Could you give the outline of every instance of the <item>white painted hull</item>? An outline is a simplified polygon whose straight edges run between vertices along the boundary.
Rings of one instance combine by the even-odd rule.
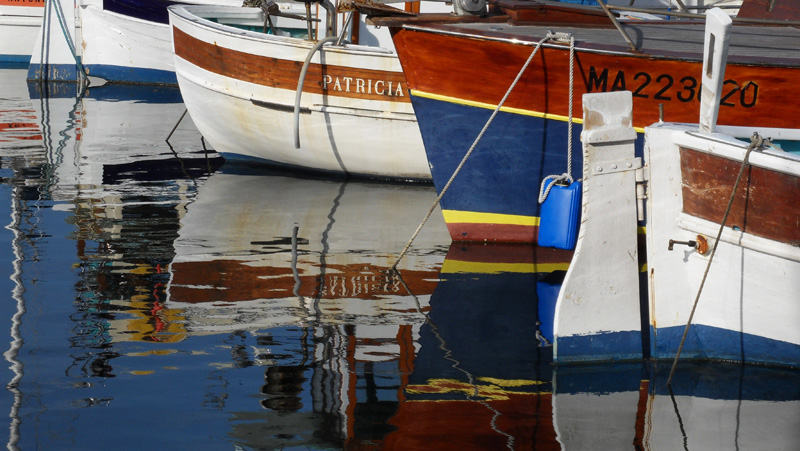
[[[43,7],[25,7],[6,5],[0,5],[0,61],[25,63],[29,62],[33,50],[42,24]]]
[[[215,149],[224,155],[265,161],[270,163],[317,171],[343,173],[368,177],[429,180],[430,172],[411,103],[395,101],[391,97],[407,97],[405,84],[391,84],[382,80],[362,80],[360,86],[347,86],[345,78],[331,80],[326,93],[304,92],[301,98],[299,120],[299,148],[295,148],[294,121],[295,87],[241,80],[204,69],[176,54],[175,67],[184,101],[198,128]],[[219,11],[186,7],[171,9],[171,23],[174,28],[202,42],[250,55],[255,59],[273,58],[285,64],[302,65],[313,44],[301,39],[244,32],[199,18],[193,12],[210,16]],[[353,74],[366,70],[398,76],[403,72],[393,50],[379,47],[346,45],[315,54],[311,64],[323,63]],[[364,96],[341,96],[340,91],[363,90]],[[388,100],[369,98],[366,91],[383,94]],[[321,85],[322,80],[306,79],[305,87]],[[252,70],[270,71],[270,67],[257,67]]]
[[[730,222],[723,232],[702,288],[683,356],[710,357],[747,361],[762,356],[762,363],[779,363],[800,365],[800,328],[796,325],[800,315],[800,249],[795,245],[757,236],[732,229]],[[693,136],[683,129],[653,127],[647,129],[646,157],[649,162],[650,174],[648,198],[648,267],[650,275],[651,321],[655,358],[668,358],[674,355],[702,283],[710,257],[710,251],[704,255],[693,248],[676,245],[673,251],[666,250],[669,239],[681,241],[695,240],[698,235],[705,237],[711,247],[719,231],[719,224],[684,213],[681,189],[681,165],[678,147],[691,148],[715,154],[727,154],[738,168],[748,143],[723,144],[731,139],[723,135],[711,136],[705,139]],[[783,173],[800,176],[800,157],[756,152],[749,158],[754,167],[772,168]],[[747,136],[753,129],[741,129],[739,136]],[[764,131],[763,136],[776,136],[769,131]],[[714,180],[709,180],[709,187],[714,186]]]
[[[755,150],[749,158],[719,241],[717,237],[754,127],[719,127],[719,133],[699,132],[697,125],[656,124],[645,129],[644,168],[636,175],[640,162],[634,155],[634,136],[630,121],[631,92],[584,95],[584,110],[591,119],[583,130],[584,151],[583,206],[578,244],[558,300],[555,319],[555,356],[556,362],[620,360],[634,360],[648,355],[655,360],[673,360],[678,353],[684,360],[719,360],[798,367],[800,363],[800,227],[800,155],[769,147]],[[637,210],[642,216],[646,229],[646,281],[636,275],[639,269],[636,234]],[[800,140],[800,129],[757,129],[761,136],[784,140],[788,148]],[[645,204],[637,206],[637,190]],[[704,98],[714,96],[710,89]],[[645,181],[637,186],[636,179]]]
[[[170,26],[129,17],[104,10],[96,6],[85,6],[80,9],[82,31],[83,63],[89,75],[112,81],[125,81],[174,83],[174,71],[171,47]]]

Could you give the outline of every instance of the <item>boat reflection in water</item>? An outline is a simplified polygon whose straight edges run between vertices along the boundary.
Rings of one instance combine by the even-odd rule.
[[[204,149],[198,133],[190,121],[177,124],[185,110],[177,88],[118,85],[105,85],[78,92],[74,83],[29,84],[31,100],[41,125],[48,163],[47,193],[55,203],[52,209],[69,215],[67,222],[75,227],[68,235],[76,241],[76,249],[82,281],[80,291],[82,323],[96,332],[84,338],[93,340],[93,345],[106,342],[153,340],[165,324],[154,312],[160,310],[159,298],[167,279],[160,269],[170,262],[174,254],[172,243],[177,235],[178,221],[206,176],[222,164],[221,156]],[[108,371],[106,363],[86,362],[101,372]]]
[[[207,180],[182,220],[170,273],[167,308],[184,319],[184,328],[190,336],[230,335],[236,344],[225,361],[218,361],[213,366],[263,367],[263,383],[256,397],[264,409],[259,413],[250,406],[232,410],[231,434],[241,446],[266,449],[300,446],[403,449],[482,445],[504,447],[509,444],[556,443],[552,425],[551,362],[547,328],[537,329],[539,305],[551,322],[559,275],[563,275],[571,253],[524,246],[491,246],[463,244],[453,247],[441,218],[426,225],[394,273],[390,268],[436,197],[433,187],[326,181],[263,174],[243,175],[241,167],[225,166]]]
[[[385,438],[389,449],[555,449],[558,445],[553,427],[552,407],[552,322],[558,287],[571,257],[571,252],[523,245],[486,245],[478,243],[453,243],[442,266],[440,281],[431,297],[430,309],[420,335],[420,349],[407,385],[403,387],[397,412],[389,422],[398,429]]]
[[[264,381],[257,397],[264,410],[259,413],[247,408],[233,412],[231,433],[242,446],[269,449],[294,446],[377,447],[402,449],[482,443],[486,446],[554,442],[550,391],[552,353],[545,334],[535,327],[540,318],[536,305],[549,306],[550,323],[556,293],[548,278],[562,276],[572,253],[522,246],[457,245],[448,249],[450,238],[440,218],[425,226],[395,272],[390,268],[436,197],[433,187],[325,181],[275,175],[241,174],[241,167],[225,166],[207,180],[182,220],[171,269],[166,308],[183,319],[184,329],[189,336],[234,335],[237,343],[231,352],[234,367],[264,366]],[[548,302],[537,302],[537,292],[548,292]],[[540,434],[530,434],[531,426],[544,423]]]
[[[248,175],[246,167],[227,165],[207,180],[194,203],[189,205],[174,246],[176,254],[170,266],[167,308],[185,318],[183,327],[191,336],[218,334],[234,336],[237,344],[230,354],[216,357],[233,360],[234,367],[262,366],[264,382],[257,397],[265,410],[258,412],[247,406],[232,411],[232,434],[243,446],[270,449],[293,446],[333,446],[370,439],[396,410],[399,390],[405,385],[419,347],[419,335],[449,239],[442,220],[435,219],[417,238],[415,247],[398,265],[402,278],[390,268],[436,197],[432,186],[375,184],[272,175],[261,172]],[[231,363],[217,360],[213,367],[227,366]]]

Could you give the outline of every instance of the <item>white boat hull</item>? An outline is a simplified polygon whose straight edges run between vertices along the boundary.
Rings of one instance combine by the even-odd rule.
[[[172,55],[170,30],[168,25],[142,20],[103,10],[96,6],[80,7],[80,12],[82,31],[83,63],[88,75],[111,81],[162,84],[176,84]]]
[[[199,18],[195,13],[211,16],[224,13],[225,8],[172,7],[170,16],[176,40],[175,67],[179,85],[187,107],[198,129],[217,151],[228,157],[258,160],[274,164],[310,170],[382,178],[429,180],[430,172],[415,116],[408,98],[399,60],[391,49],[377,47],[344,45],[317,52],[312,59],[299,104],[297,129],[294,124],[297,81],[300,67],[314,44],[302,39],[242,31]],[[229,70],[235,63],[204,60],[196,54],[187,54],[185,47],[194,50],[200,46],[223,49],[214,58],[225,60],[226,55],[242,58],[252,65],[243,71]],[[299,148],[295,147],[295,131],[299,139]],[[293,74],[280,73],[294,70]]]
[[[648,201],[648,265],[650,280],[652,350],[654,358],[671,358],[675,355],[696,300],[697,305],[682,352],[682,358],[709,358],[766,363],[800,365],[800,329],[796,326],[800,313],[800,249],[790,239],[760,237],[750,231],[750,224],[759,220],[752,212],[743,224],[732,214],[723,230],[712,261],[710,249],[704,253],[692,246],[675,245],[673,251],[668,251],[669,240],[685,241],[706,239],[711,250],[720,228],[720,223],[695,216],[685,196],[690,185],[681,167],[681,154],[692,148],[705,154],[725,158],[738,171],[748,143],[733,141],[723,135],[698,136],[681,129],[652,127],[646,130],[647,145],[645,154],[650,170]],[[750,156],[752,167],[772,171],[774,180],[781,174],[794,180],[796,193],[800,176],[800,158],[789,154],[782,156],[759,152]],[[718,178],[706,180],[704,197],[709,198],[716,189],[730,198],[730,187],[725,188]],[[751,206],[756,206],[759,188],[754,175],[750,183],[739,187],[749,193]],[[792,213],[792,207],[782,209],[788,218]],[[780,198],[777,192],[772,196],[777,204]],[[774,217],[777,224],[786,218]],[[714,169],[705,165],[705,172]],[[753,130],[742,129],[746,135]],[[723,210],[727,204],[727,198],[722,204]]]
[[[44,0],[36,2],[29,2],[24,4],[32,4],[38,6],[18,6],[14,3],[0,2],[0,62],[29,63],[42,23],[42,17],[44,9]]]

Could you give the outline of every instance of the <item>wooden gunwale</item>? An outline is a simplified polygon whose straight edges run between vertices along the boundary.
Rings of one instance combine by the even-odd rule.
[[[299,60],[289,60],[256,55],[212,44],[192,36],[179,28],[173,26],[173,40],[176,55],[197,67],[219,75],[267,87],[295,91],[298,85],[298,81],[303,62]],[[410,102],[403,73],[324,64],[316,64],[312,63],[307,70],[304,92],[350,98],[406,103]],[[355,80],[349,92],[342,83],[347,83],[346,78],[373,81],[361,90],[356,89]],[[336,79],[344,87],[340,90],[330,89],[322,82],[325,77],[330,77],[332,88]],[[399,85],[403,95],[394,95]],[[391,90],[392,95],[381,94]]]

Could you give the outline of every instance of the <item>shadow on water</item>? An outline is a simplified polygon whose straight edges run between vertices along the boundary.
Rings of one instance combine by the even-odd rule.
[[[74,84],[28,90],[23,73],[0,72],[0,195],[10,218],[0,234],[9,245],[0,264],[8,276],[0,284],[11,300],[0,307],[10,333],[0,406],[10,414],[8,448],[140,449],[157,441],[164,448],[325,449],[790,449],[800,441],[798,372],[736,365],[684,363],[679,367],[670,393],[664,382],[669,369],[640,364],[554,367],[552,320],[560,284],[572,256],[567,252],[533,247],[451,243],[440,213],[436,211],[394,273],[392,265],[437,196],[432,186],[345,181],[228,164],[207,147],[187,116],[175,127],[184,110],[177,89],[105,86],[78,93]]]

